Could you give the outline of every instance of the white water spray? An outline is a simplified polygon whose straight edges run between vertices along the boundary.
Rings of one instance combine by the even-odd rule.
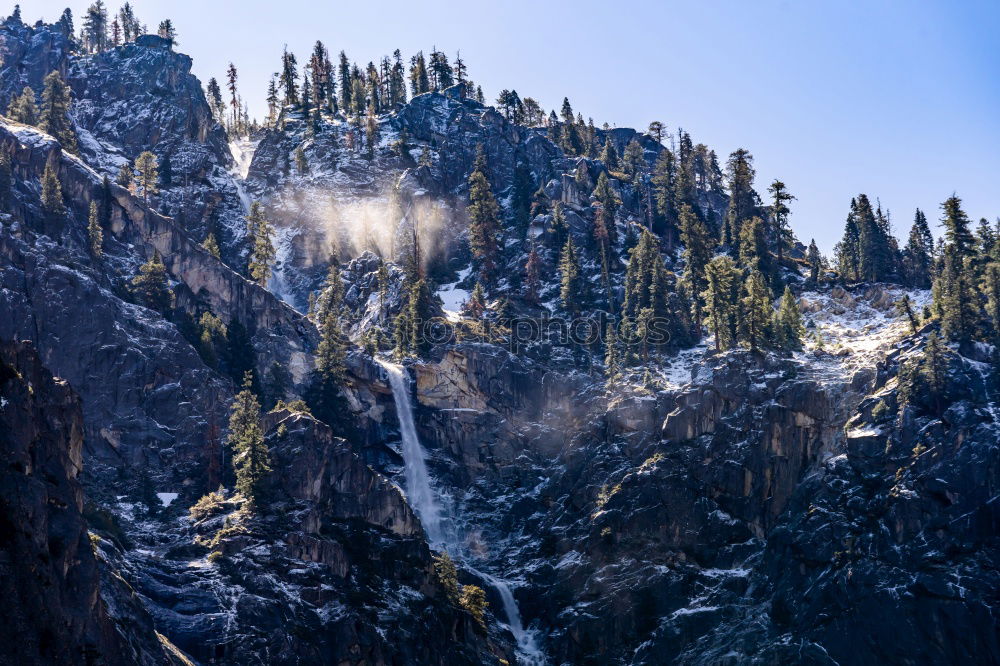
[[[437,546],[445,546],[441,525],[441,512],[431,486],[426,464],[426,455],[419,441],[414,424],[409,392],[409,381],[403,367],[379,360],[380,364],[386,371],[393,394],[402,441],[402,450],[407,499],[418,515],[432,545]]]
[[[417,436],[410,399],[409,379],[403,366],[376,359],[386,371],[393,394],[401,436],[407,499],[419,517],[432,545],[444,550],[462,562],[464,566],[494,587],[501,598],[509,629],[517,642],[517,652],[519,660],[524,666],[544,666],[546,662],[544,654],[538,645],[535,633],[525,630],[517,604],[509,584],[503,580],[472,567],[462,556],[460,546],[456,540],[450,539],[443,528],[442,513],[432,486],[426,463],[426,454]]]

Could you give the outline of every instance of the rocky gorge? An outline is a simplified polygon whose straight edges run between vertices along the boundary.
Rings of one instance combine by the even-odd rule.
[[[933,415],[900,398],[902,368],[924,350],[933,322],[913,331],[894,311],[901,296],[928,306],[931,292],[888,283],[810,285],[791,268],[798,306],[812,337],[795,353],[713,348],[710,338],[673,347],[611,382],[593,358],[546,338],[513,345],[501,321],[494,336],[446,299],[473,291],[465,205],[468,177],[481,146],[498,199],[509,202],[521,176],[563,208],[568,236],[587,244],[591,189],[608,168],[597,159],[568,155],[546,128],[519,125],[457,86],[418,95],[376,118],[380,138],[369,155],[345,146],[353,125],[343,114],[323,115],[317,128],[290,106],[273,125],[230,143],[186,57],[154,35],[98,53],[82,53],[56,26],[12,16],[0,24],[0,105],[58,70],[70,86],[78,155],[35,127],[0,117],[0,150],[11,162],[0,215],[0,499],[0,585],[7,600],[0,663],[107,664],[847,664],[1000,663],[996,615],[1000,602],[998,414],[990,351],[975,343],[956,348],[948,363],[946,410]],[[303,404],[321,338],[310,303],[331,267],[341,267],[347,352],[340,390],[345,424],[324,423]],[[258,377],[270,399],[258,421],[270,458],[267,511],[251,511],[235,489],[226,425],[245,370]],[[406,310],[407,270],[397,250],[408,242],[421,244],[438,316],[455,334],[418,355],[394,359],[387,343],[372,343]],[[275,226],[276,264],[266,286],[249,278],[244,217],[250,200],[263,202]],[[541,207],[502,255],[502,287],[514,293],[526,255],[559,231],[552,208]],[[628,262],[627,238],[645,225],[648,175],[611,180],[622,209],[611,261]],[[172,174],[153,202],[114,181],[118,170],[147,150],[170,158]],[[130,290],[140,265],[161,258],[172,299],[168,310],[146,307]],[[220,319],[247,359],[210,359],[193,325],[208,313]],[[557,256],[544,251],[541,295],[508,305],[525,316],[548,312],[558,298]],[[666,149],[648,134],[622,128],[594,130],[621,153],[635,139],[647,167]],[[46,211],[42,183],[47,168],[58,174],[65,215]],[[93,202],[102,213],[103,253],[88,252],[88,215]],[[726,194],[707,186],[697,195],[709,219],[722,217]],[[481,617],[456,593],[481,588],[487,605]],[[668,234],[664,262],[679,273],[684,262]],[[218,257],[201,245],[210,231],[219,239]],[[622,274],[609,278],[608,292],[625,292]],[[454,581],[441,567],[444,552],[455,562]]]

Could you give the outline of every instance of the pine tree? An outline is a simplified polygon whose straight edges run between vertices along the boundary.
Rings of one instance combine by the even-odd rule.
[[[655,200],[656,222],[653,230],[666,239],[668,249],[672,247],[674,229],[676,228],[678,215],[675,205],[676,197],[675,183],[676,173],[674,154],[668,149],[664,148],[660,153],[654,166],[651,180]]]
[[[611,292],[610,271],[610,239],[603,206],[596,205],[594,215],[594,239],[597,245],[600,257],[602,286],[604,287],[607,308],[610,313],[614,311],[613,297]]]
[[[435,316],[435,307],[430,289],[425,279],[417,279],[410,288],[406,304],[396,319],[396,351],[398,356],[409,355],[423,356],[430,349],[430,341],[423,333],[425,324]]]
[[[216,79],[211,77],[206,87],[206,93],[207,101],[216,121],[221,123],[225,121],[225,103],[222,97],[221,89]]]
[[[317,349],[316,358],[316,371],[332,380],[339,382],[343,381],[346,375],[344,337],[340,324],[340,307],[331,307],[327,312],[324,319],[321,323],[321,341]]]
[[[412,96],[416,96],[430,91],[431,88],[425,59],[422,51],[421,51],[411,58],[410,79]]]
[[[133,166],[131,163],[127,163],[121,167],[116,177],[115,183],[131,192],[134,186],[134,173]]]
[[[622,170],[627,174],[634,177],[637,174],[646,166],[643,149],[637,140],[632,139],[626,146],[622,159]]]
[[[469,317],[473,319],[481,319],[486,309],[486,299],[484,290],[482,284],[477,281],[468,299],[463,305],[463,312]]]
[[[579,315],[584,305],[586,299],[585,284],[576,250],[572,237],[568,237],[561,256],[559,266],[561,281],[560,297],[563,310],[572,316]]]
[[[230,94],[230,105],[232,109],[232,116],[231,131],[235,134],[240,134],[239,123],[239,108],[240,104],[238,92],[238,73],[234,64],[230,61],[226,72],[227,88]]]
[[[925,214],[918,208],[915,214],[914,222],[909,233],[908,240],[903,252],[903,258],[906,282],[910,286],[925,289],[930,286],[933,260],[934,243]]]
[[[576,126],[572,108],[568,98],[564,98],[561,110],[562,124],[558,142],[560,147],[567,156],[574,156],[580,154],[582,147],[582,143]]]
[[[267,125],[272,126],[274,125],[278,117],[280,106],[279,102],[280,100],[278,92],[278,79],[276,73],[269,80],[266,96],[266,102],[268,106]]]
[[[685,282],[692,299],[692,310],[696,323],[700,326],[704,304],[702,295],[706,288],[706,267],[711,259],[714,244],[710,232],[702,220],[695,215],[689,204],[681,204],[679,216],[680,234],[681,240],[684,245],[685,275]]]
[[[352,96],[350,70],[350,64],[345,52],[341,51],[338,57],[338,71],[340,95],[340,109],[345,115],[350,112]]]
[[[960,199],[953,195],[942,206],[945,213],[943,223],[946,228],[942,267],[934,283],[934,305],[941,318],[943,335],[949,339],[959,341],[970,341],[975,334],[979,315],[979,305],[975,297],[974,238],[969,229],[970,221],[962,209]]]
[[[735,321],[738,304],[734,300],[735,286],[738,282],[739,274],[731,257],[727,255],[721,255],[712,259],[706,266],[705,276],[706,288],[701,296],[705,304],[704,309],[709,329],[715,335],[715,351],[732,348],[736,341]]]
[[[61,184],[58,173],[58,157],[54,151],[47,160],[42,179],[41,203],[43,210],[49,217],[54,218],[62,216],[65,212],[65,207],[63,201]]]
[[[89,208],[88,225],[88,240],[91,253],[96,259],[102,257],[103,233],[100,222],[97,201],[92,201]]]
[[[57,70],[54,70],[44,78],[42,98],[42,107],[39,119],[39,128],[51,135],[59,141],[64,150],[74,154],[78,152],[76,137],[68,115],[71,102],[70,91]]]
[[[474,257],[478,264],[480,279],[486,286],[492,286],[499,252],[500,219],[499,215],[500,211],[486,175],[486,160],[482,145],[479,145],[472,173],[469,178],[469,202],[467,209],[469,220],[469,242]]]
[[[72,42],[74,35],[74,26],[73,15],[71,9],[65,8],[60,18],[56,23],[56,26],[62,34],[68,41]]]
[[[649,124],[647,133],[655,139],[658,144],[662,144],[663,136],[666,130],[664,123],[660,121],[654,121]]]
[[[905,404],[917,403],[929,409],[931,413],[938,416],[942,414],[947,383],[947,348],[942,344],[936,331],[932,331],[928,337],[921,358],[914,363],[904,365],[899,372],[900,401]]]
[[[244,376],[242,390],[238,393],[232,407],[226,444],[233,450],[233,462],[236,478],[236,489],[254,506],[259,506],[262,496],[263,480],[271,469],[271,460],[260,423],[260,405],[257,397],[252,389],[253,383],[252,373],[248,372]]]
[[[139,22],[135,15],[130,3],[126,2],[119,11],[118,17],[122,29],[124,42],[127,43],[133,40],[140,35],[141,31]]]
[[[28,125],[36,125],[39,121],[39,116],[35,94],[31,87],[26,86],[23,90],[21,95],[13,97],[8,107],[6,114],[13,121]]]
[[[273,232],[271,225],[264,215],[263,208],[259,201],[254,201],[251,205],[250,212],[246,219],[247,223],[248,235],[252,240],[252,247],[248,267],[248,271],[253,279],[261,286],[266,286],[272,271],[271,267],[276,256],[276,251],[271,239]]]
[[[159,190],[158,186],[159,180],[158,161],[155,155],[149,151],[143,151],[136,159],[135,164],[135,168],[137,175],[137,184],[142,194],[144,203],[148,204],[150,195],[158,194]]]
[[[560,200],[553,203],[551,220],[546,230],[545,242],[550,251],[550,255],[557,262],[559,255],[565,245],[569,232],[568,224]]]
[[[541,258],[534,243],[532,243],[525,266],[524,295],[527,302],[537,304],[539,300],[539,294],[541,283]]]
[[[787,351],[798,351],[802,349],[802,338],[805,333],[801,315],[794,296],[790,289],[786,284],[780,303],[778,311],[774,315],[773,329],[776,346],[780,349]]]
[[[894,260],[891,240],[883,222],[873,209],[867,195],[859,194],[856,200],[855,217],[858,230],[858,279],[869,282],[884,281],[894,272]]]
[[[621,347],[613,325],[609,322],[606,327],[605,338],[605,377],[610,380],[616,379],[620,376],[624,366],[624,361]]]
[[[945,240],[954,255],[961,260],[973,255],[975,246],[975,239],[970,229],[971,222],[961,206],[961,199],[954,194],[942,204],[944,215],[942,222],[945,227]]]
[[[91,53],[98,53],[106,49],[107,43],[107,37],[108,15],[107,10],[102,0],[96,0],[87,10],[84,19],[83,33],[85,46]]]
[[[308,161],[301,145],[294,151],[294,159],[298,173],[303,176],[308,173]]]
[[[807,251],[807,255],[806,259],[810,269],[809,278],[809,284],[813,286],[817,285],[820,280],[820,276],[823,265],[823,260],[814,239],[812,239]]]
[[[773,312],[772,302],[773,298],[770,290],[762,273],[758,270],[752,270],[744,285],[744,292],[741,302],[740,333],[741,341],[750,349],[756,351],[767,345],[771,339],[772,332],[771,327]]]
[[[919,323],[912,306],[912,302],[908,294],[904,293],[901,299],[897,302],[896,307],[898,313],[902,316],[906,318],[911,328],[911,333],[915,335],[919,330]]]
[[[221,257],[220,250],[214,233],[209,232],[202,244],[202,247],[218,260]]]
[[[971,256],[962,261],[954,244],[948,244],[945,250],[944,265],[935,283],[934,296],[935,306],[941,316],[941,328],[943,336],[948,339],[962,342],[971,340],[975,334],[979,317],[979,304],[975,298],[974,275]]]
[[[776,277],[771,255],[767,245],[766,231],[764,221],[759,217],[755,216],[743,222],[740,233],[739,242],[739,264],[746,269],[759,271],[769,284],[774,284]]]
[[[303,117],[308,122],[312,115],[312,107],[311,90],[312,86],[308,74],[304,72],[303,79],[300,109]],[[307,131],[314,131],[316,127],[309,122]]]
[[[165,19],[159,23],[157,32],[158,36],[168,41],[172,47],[177,44],[176,30],[171,20],[169,19]]]
[[[616,191],[611,187],[607,176],[607,172],[602,171],[598,178],[596,186],[592,194],[602,206],[606,217],[605,221],[608,229],[610,246],[615,246],[617,243],[615,224],[615,215],[621,203],[621,200]]]
[[[442,90],[453,85],[452,71],[445,54],[434,49],[431,53],[430,60],[430,73],[434,90]]]
[[[345,290],[340,270],[335,260],[331,258],[329,269],[316,303],[315,312],[315,319],[321,326],[327,319],[328,315],[332,312],[339,318],[342,314],[342,307]]]
[[[599,159],[601,160],[607,170],[612,171],[616,171],[620,170],[620,165],[617,151],[614,142],[610,136],[607,136],[605,140],[603,149]]]
[[[287,50],[287,45],[282,54],[281,68],[279,76],[279,84],[283,90],[284,94],[284,105],[298,106],[299,102],[298,89],[298,80],[297,61],[295,55]]]
[[[771,244],[775,253],[779,269],[784,263],[784,253],[786,248],[791,246],[794,237],[788,222],[790,210],[787,204],[796,198],[788,192],[786,185],[780,180],[774,179],[768,190],[772,197],[772,204],[770,210],[770,229],[773,235]]]
[[[333,81],[333,68],[330,62],[328,52],[324,44],[317,40],[314,45],[308,66],[312,73],[313,98],[317,109],[325,107],[331,110],[333,105],[331,103],[335,96],[331,88]]]
[[[742,149],[738,149],[731,154],[727,166],[727,182],[730,198],[729,205],[726,213],[723,240],[724,244],[738,244],[743,223],[757,214],[759,206],[759,196],[753,188],[755,173],[753,166],[753,158],[749,151]]]
[[[986,303],[985,308],[989,325],[987,339],[995,345],[1000,344],[1000,263],[994,262],[989,263],[985,268],[980,284],[980,291]]]
[[[530,169],[523,161],[518,161],[515,166],[510,198],[510,206],[513,224],[518,238],[523,238],[527,232],[530,222],[531,201],[535,188]]]
[[[443,551],[433,557],[433,566],[436,577],[439,583],[444,590],[447,598],[451,603],[459,603],[459,588],[457,570],[447,551]]]
[[[171,304],[171,295],[167,287],[166,269],[158,251],[154,251],[153,257],[139,268],[139,272],[132,280],[132,291],[138,300],[147,307],[163,313]]]
[[[378,121],[375,113],[375,109],[374,105],[370,105],[366,116],[365,127],[367,154],[369,160],[374,159],[374,152],[379,140],[380,129]]]
[[[347,407],[342,396],[340,387],[346,378],[346,358],[347,338],[341,326],[344,288],[339,269],[332,264],[325,285],[317,304],[316,317],[319,323],[321,338],[315,357],[315,368],[311,376],[305,397],[313,414],[339,432],[343,432],[347,425],[346,419]]]
[[[395,107],[405,103],[407,97],[405,81],[404,68],[401,52],[398,49],[393,52],[393,62],[389,80],[389,89],[390,103]]]
[[[843,282],[857,282],[860,278],[860,235],[856,217],[857,204],[855,199],[851,200],[851,210],[847,218],[842,239],[835,248],[838,274]]]

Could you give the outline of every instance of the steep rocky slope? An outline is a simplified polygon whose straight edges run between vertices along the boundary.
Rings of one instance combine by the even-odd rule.
[[[89,533],[83,516],[84,496],[78,479],[83,463],[83,421],[79,399],[64,381],[50,376],[29,343],[0,343],[0,451],[5,462],[0,478],[0,590],[5,601],[4,621],[0,629],[0,663],[7,664],[163,664],[182,663],[182,658],[170,644],[156,636],[150,618],[123,581],[101,581],[97,554],[99,538]]]
[[[72,89],[74,118],[81,155],[93,169],[114,180],[120,169],[146,150],[154,152],[161,160],[160,211],[172,217],[199,243],[210,231],[216,234],[226,258],[236,266],[243,251],[245,205],[238,185],[230,173],[233,162],[223,129],[214,121],[199,80],[191,74],[191,58],[168,48],[167,42],[153,35],[99,54],[80,55],[57,26],[41,23],[31,26],[9,17],[0,27],[0,91],[5,101],[28,85],[39,93],[45,75],[58,70]]]
[[[712,352],[710,339],[607,382],[596,362],[548,340],[512,347],[479,332],[457,307],[471,288],[464,205],[467,178],[479,145],[506,218],[518,177],[563,206],[568,232],[583,248],[592,245],[592,186],[607,169],[598,159],[567,157],[546,129],[519,126],[453,88],[420,96],[378,119],[379,138],[368,155],[358,131],[341,115],[325,113],[315,129],[289,107],[276,126],[230,144],[212,117],[188,59],[154,36],[98,54],[80,55],[53,25],[0,24],[0,104],[55,69],[67,76],[81,156],[72,156],[37,129],[0,119],[0,149],[12,158],[10,204],[0,214],[0,341],[31,340],[39,355],[5,343],[1,417],[11,466],[0,481],[7,593],[27,600],[8,624],[16,663],[36,663],[49,627],[64,649],[49,662],[168,663],[525,664],[1000,662],[996,638],[998,486],[995,393],[984,348],[959,348],[952,353],[949,407],[939,416],[899,402],[898,368],[924,345],[893,312],[903,290],[886,284],[804,290],[792,266],[787,268],[810,334],[806,350],[795,353]],[[415,228],[454,334],[402,370],[413,384],[393,385],[380,356],[352,348],[344,390],[351,428],[347,439],[293,406],[261,415],[272,464],[267,511],[252,512],[232,489],[231,452],[223,447],[234,378],[205,359],[187,323],[208,312],[247,332],[254,370],[265,379],[275,364],[288,370],[285,400],[302,395],[319,335],[304,310],[333,260],[344,265],[346,325],[355,342],[390,323],[403,307],[407,273],[389,260],[384,294],[377,275],[384,258],[403,259]],[[552,209],[541,206],[502,252],[501,289],[517,295],[527,249],[534,242],[542,254],[541,303],[511,298],[516,314],[545,313],[558,291]],[[244,279],[243,214],[248,198],[261,199],[277,228],[278,263],[267,290]],[[397,414],[412,392],[414,419],[444,535],[433,538],[406,481],[406,427]],[[638,179],[610,178],[621,203],[611,260],[622,268],[630,243],[649,218],[645,171]],[[171,175],[153,205],[104,179],[147,148],[169,159]],[[175,304],[163,313],[135,304],[128,283],[154,252],[164,259]],[[459,563],[459,583],[483,586],[488,605],[482,626],[452,598],[434,567],[434,552],[447,547]],[[40,180],[47,162],[59,172],[66,215],[49,216],[40,204]],[[651,137],[624,128],[595,131],[622,149],[636,138],[648,167],[663,149]],[[87,214],[92,201],[105,213],[103,256],[88,253]],[[706,186],[696,194],[709,220],[725,209],[725,194]],[[666,233],[664,261],[670,271],[684,268],[674,237]],[[223,262],[199,247],[209,230],[223,240]],[[615,270],[610,285],[620,300],[623,271]],[[910,292],[917,307],[930,295]]]

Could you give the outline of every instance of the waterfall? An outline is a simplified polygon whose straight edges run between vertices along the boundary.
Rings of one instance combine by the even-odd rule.
[[[431,486],[429,474],[427,470],[425,453],[419,441],[413,419],[408,378],[403,367],[379,360],[380,364],[386,371],[393,394],[402,441],[402,452],[404,463],[405,491],[409,502],[419,517],[430,542],[434,546],[445,546],[441,525],[441,512]]]
[[[535,633],[524,628],[520,612],[508,582],[483,572],[470,565],[463,555],[458,540],[450,537],[444,529],[441,509],[432,486],[426,463],[426,454],[417,436],[410,397],[409,379],[405,369],[399,365],[376,359],[386,372],[391,386],[400,428],[404,466],[405,491],[408,501],[420,519],[431,545],[444,550],[495,589],[501,599],[507,619],[507,624],[517,643],[518,660],[525,666],[543,666],[546,662],[544,654],[538,645]]]
[[[536,634],[524,629],[522,620],[518,606],[508,583],[491,575],[476,571],[479,575],[490,583],[497,591],[501,598],[508,621],[508,626],[517,642],[519,660],[526,666],[544,666],[546,662],[544,654],[538,644]]]

